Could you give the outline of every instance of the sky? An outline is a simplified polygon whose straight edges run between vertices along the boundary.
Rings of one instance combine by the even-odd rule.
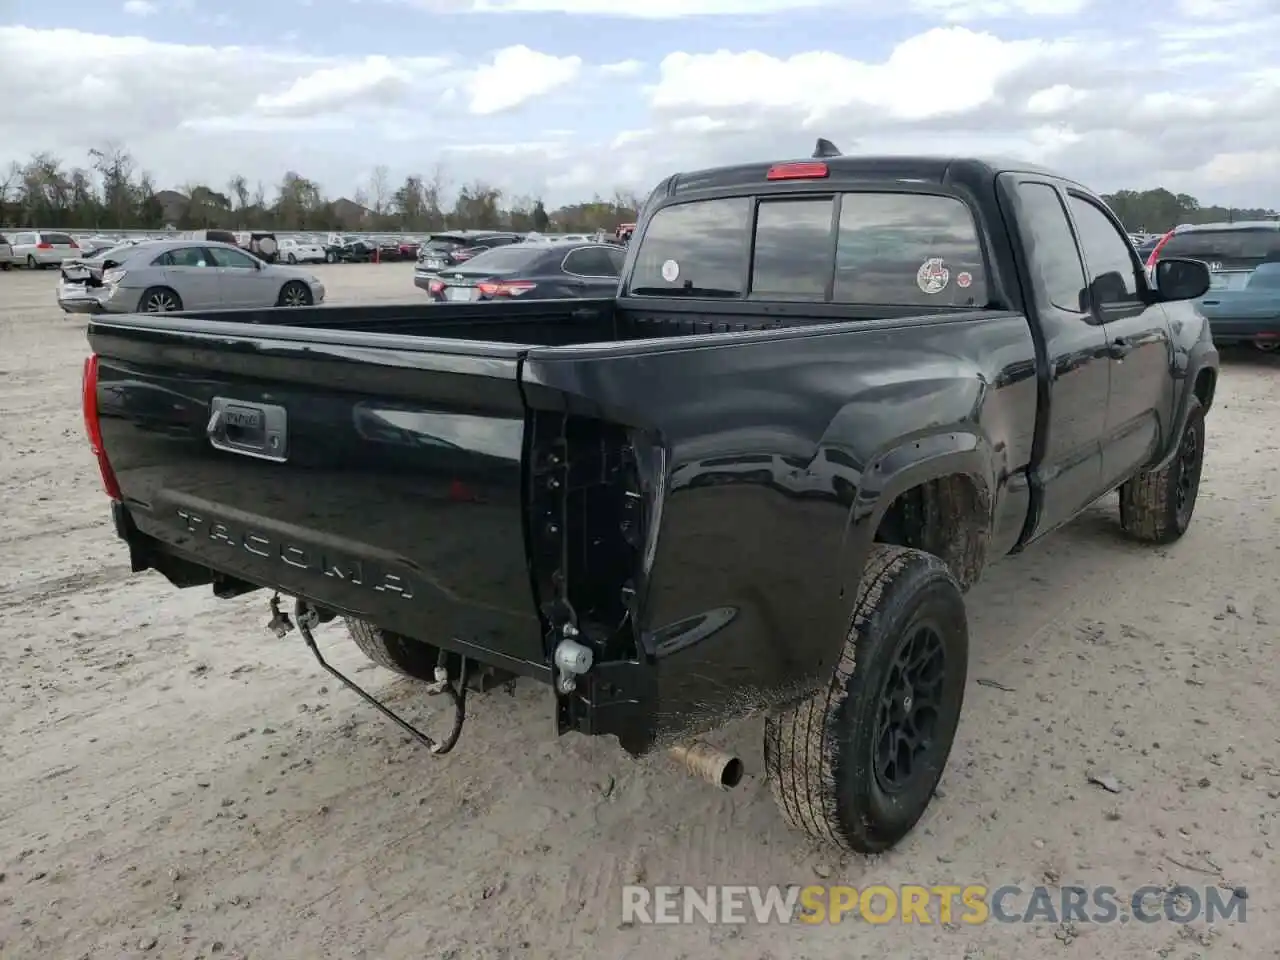
[[[384,165],[393,186],[409,174],[440,175],[449,189],[477,180],[555,205],[623,189],[643,194],[668,173],[736,162],[805,157],[821,135],[846,152],[1013,156],[1047,165],[1102,192],[1163,186],[1213,204],[1280,207],[1280,3],[1272,0],[910,0],[897,5],[867,0],[216,0],[0,0],[0,169],[44,150],[83,166],[90,148],[117,142],[164,188],[204,182],[222,190],[235,173],[271,188],[290,169],[319,182],[329,197],[352,196]]]

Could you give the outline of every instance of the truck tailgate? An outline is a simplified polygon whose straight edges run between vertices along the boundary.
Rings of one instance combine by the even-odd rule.
[[[95,319],[88,332],[97,359],[97,395],[103,447],[119,483],[129,521],[162,551],[254,584],[266,585],[424,641],[484,649],[487,662],[526,674],[545,671],[542,631],[526,562],[522,493],[524,422],[517,348],[498,345],[309,330],[173,319],[169,330],[151,319]]]

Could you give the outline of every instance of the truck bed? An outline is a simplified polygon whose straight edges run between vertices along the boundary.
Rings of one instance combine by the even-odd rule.
[[[719,315],[702,304],[687,312],[621,309],[613,298],[583,300],[445,304],[406,304],[306,307],[291,309],[193,311],[170,315],[222,323],[264,325],[314,331],[318,330],[394,334],[491,343],[550,346],[597,343],[771,329],[824,322],[822,316],[744,316],[741,308]]]

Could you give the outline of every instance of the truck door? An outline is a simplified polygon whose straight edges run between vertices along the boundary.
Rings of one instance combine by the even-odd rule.
[[[1115,486],[1157,456],[1174,413],[1172,357],[1168,319],[1163,305],[1147,303],[1146,276],[1121,228],[1095,200],[1068,189],[1068,206],[1084,257],[1092,318],[1105,329],[1110,371],[1110,386],[1106,425],[1102,435],[1102,470],[1104,487]]]
[[[1102,493],[1102,436],[1105,429],[1110,382],[1105,331],[1088,310],[1084,267],[1059,188],[1050,181],[1007,173],[1000,178],[1002,201],[1014,207],[1031,286],[1029,292],[1044,336],[1050,374],[1048,415],[1043,437],[1037,437],[1038,456],[1034,479],[1040,495],[1039,510],[1030,536],[1031,540],[1066,522]]]

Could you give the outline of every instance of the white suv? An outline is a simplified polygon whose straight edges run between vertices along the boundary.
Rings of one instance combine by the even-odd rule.
[[[80,250],[76,242],[69,234],[50,231],[24,231],[10,234],[13,263],[23,264],[32,269],[57,267],[66,259],[80,256]]]

